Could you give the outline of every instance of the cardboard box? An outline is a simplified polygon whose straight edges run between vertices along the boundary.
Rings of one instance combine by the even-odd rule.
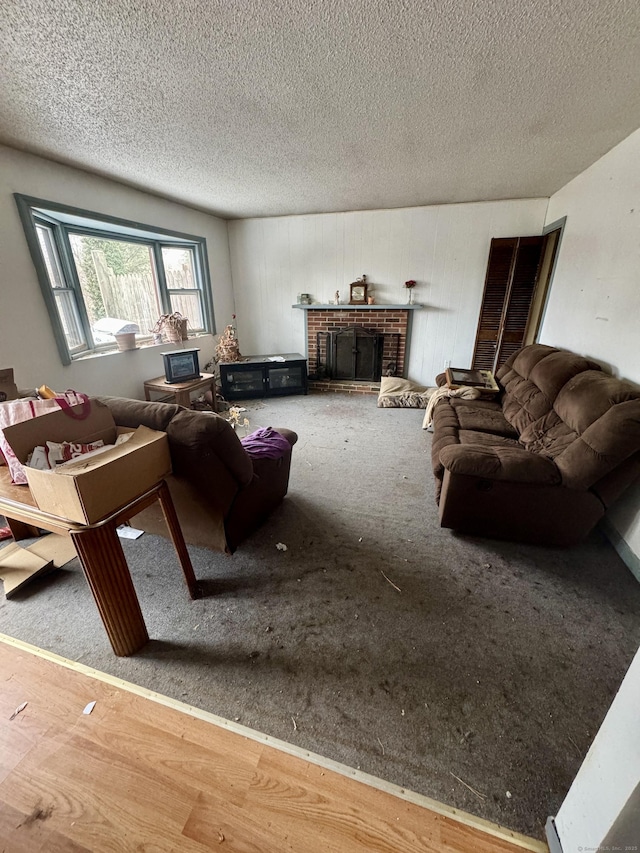
[[[62,518],[84,524],[90,524],[99,521],[136,498],[168,475],[171,471],[167,434],[141,426],[134,430],[116,427],[109,407],[92,399],[89,416],[81,420],[72,419],[66,411],[56,411],[4,429],[4,435],[20,462],[24,463],[34,447],[49,441],[89,442],[103,439],[105,443],[113,445],[118,434],[129,432],[134,434],[129,440],[94,457],[76,459],[50,471],[42,471],[25,467],[29,487],[39,509]],[[83,406],[72,407],[71,412],[82,413]]]

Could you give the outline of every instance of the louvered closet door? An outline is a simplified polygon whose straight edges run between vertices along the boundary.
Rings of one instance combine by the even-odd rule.
[[[472,367],[476,369],[494,369],[505,304],[518,238],[492,238],[482,304],[481,308]]]
[[[488,369],[494,371],[524,344],[529,316],[537,282],[542,249],[545,237],[537,237],[498,238],[492,239],[472,367],[478,369]]]

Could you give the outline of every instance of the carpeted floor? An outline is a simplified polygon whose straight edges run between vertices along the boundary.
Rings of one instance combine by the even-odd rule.
[[[152,640],[140,654],[123,660],[113,656],[77,561],[32,586],[19,598],[0,601],[0,631],[197,706],[517,830],[543,838],[545,819],[558,808],[640,642],[640,586],[599,532],[575,550],[548,549],[458,536],[438,526],[429,461],[431,435],[421,430],[422,410],[377,409],[375,397],[314,394],[245,404],[252,427],[282,425],[298,431],[288,498],[267,524],[231,558],[190,547],[197,576],[204,581],[205,598],[189,601],[169,542],[148,535],[124,545]]]

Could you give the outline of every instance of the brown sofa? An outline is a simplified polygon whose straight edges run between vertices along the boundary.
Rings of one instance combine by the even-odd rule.
[[[534,343],[519,350],[496,373],[501,390],[498,398],[474,400],[447,398],[437,403],[434,411],[432,457],[441,526],[472,534],[549,545],[572,545],[583,539],[623,491],[640,476],[640,391],[603,371],[597,363],[570,352]]]
[[[230,424],[219,415],[189,410],[174,404],[147,402],[111,397],[98,397],[111,409],[116,425],[128,427],[144,426],[167,432],[173,469],[168,482],[186,542],[231,554],[242,541],[262,523],[287,493],[291,460],[291,449],[297,440],[297,433],[284,429],[277,430],[289,440],[290,450],[278,459],[253,459],[248,455]],[[133,525],[150,532],[168,536],[158,503],[132,519]]]

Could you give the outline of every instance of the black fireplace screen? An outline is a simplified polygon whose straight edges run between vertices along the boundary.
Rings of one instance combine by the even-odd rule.
[[[376,331],[372,331],[360,326],[350,326],[342,329],[319,333],[317,341],[318,365],[318,375],[333,379],[372,381],[378,381],[383,373],[395,375],[396,367],[399,335],[389,335]]]

